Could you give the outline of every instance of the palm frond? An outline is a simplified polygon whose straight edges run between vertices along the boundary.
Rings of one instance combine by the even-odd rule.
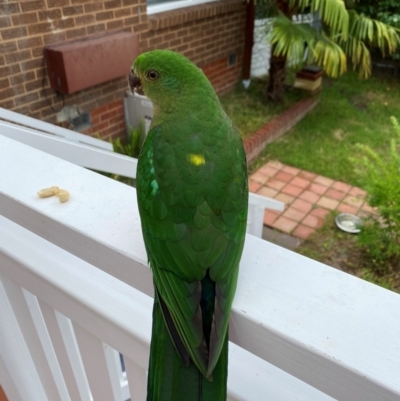
[[[314,52],[315,62],[321,67],[322,67],[327,75],[332,77],[336,77],[345,73],[347,68],[347,60],[346,55],[340,46],[329,38],[323,34],[316,36],[314,48]]]
[[[304,23],[294,24],[287,17],[282,14],[280,14],[274,21],[272,29],[270,33],[270,41],[273,46],[274,44],[274,54],[277,56],[284,56],[290,59],[292,66],[299,66],[304,63],[305,48],[308,46],[312,53],[315,40],[316,31],[308,24]]]
[[[349,35],[354,38],[361,40],[372,46],[377,46],[383,53],[387,52],[392,55],[400,45],[400,37],[395,28],[382,22],[368,17],[352,10],[348,12],[350,17]]]
[[[349,16],[347,11],[343,0],[289,0],[290,7],[299,7],[303,11],[309,7],[312,12],[318,11],[321,19],[328,25],[332,32],[341,32],[346,36],[348,31],[349,23]]]

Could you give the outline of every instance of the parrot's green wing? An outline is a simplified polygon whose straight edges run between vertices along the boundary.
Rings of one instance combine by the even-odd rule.
[[[139,207],[145,244],[153,274],[156,289],[168,309],[162,312],[178,352],[184,360],[184,352],[174,338],[178,335],[189,355],[203,375],[210,378],[219,356],[227,333],[230,311],[236,287],[239,262],[243,248],[246,224],[248,194],[245,156],[240,137],[228,119],[223,117],[218,125],[190,120],[190,115],[179,124],[164,123],[150,129],[139,159],[137,187]],[[201,306],[208,303],[213,305],[211,312]],[[201,133],[195,126],[201,126]],[[210,278],[208,286],[206,276]]]

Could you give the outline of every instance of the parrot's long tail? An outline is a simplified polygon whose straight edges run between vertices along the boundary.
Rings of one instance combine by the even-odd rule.
[[[203,376],[191,360],[188,367],[184,365],[172,341],[167,327],[162,314],[160,301],[156,293],[153,310],[153,321],[149,368],[148,377],[148,388],[147,401],[226,401],[227,394],[226,385],[227,385],[228,335],[227,334],[222,351],[217,364],[213,372],[213,381],[207,381]]]

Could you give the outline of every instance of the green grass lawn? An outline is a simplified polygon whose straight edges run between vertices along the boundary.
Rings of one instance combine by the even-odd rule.
[[[264,94],[267,82],[266,79],[257,78],[252,80],[251,85],[247,91],[240,82],[234,90],[225,95],[220,97],[221,103],[225,111],[232,120],[243,138],[245,138],[256,132],[262,126],[288,108],[303,96],[301,92],[294,90],[287,91],[284,102],[280,104],[266,103]]]
[[[387,149],[390,138],[394,136],[391,123],[389,118],[393,115],[400,120],[400,80],[373,77],[367,80],[360,80],[356,74],[349,73],[338,79],[332,79],[324,78],[324,84],[319,105],[291,130],[273,143],[269,144],[260,156],[256,166],[270,159],[276,159],[286,164],[320,174],[336,180],[340,180],[355,185],[360,185],[349,158],[354,155],[356,143],[364,143],[380,153]]]

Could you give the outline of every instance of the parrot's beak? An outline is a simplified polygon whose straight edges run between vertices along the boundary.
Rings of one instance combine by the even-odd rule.
[[[135,92],[141,95],[145,95],[144,94],[142,87],[140,78],[134,74],[132,70],[131,71],[128,78],[129,86],[133,94]]]

